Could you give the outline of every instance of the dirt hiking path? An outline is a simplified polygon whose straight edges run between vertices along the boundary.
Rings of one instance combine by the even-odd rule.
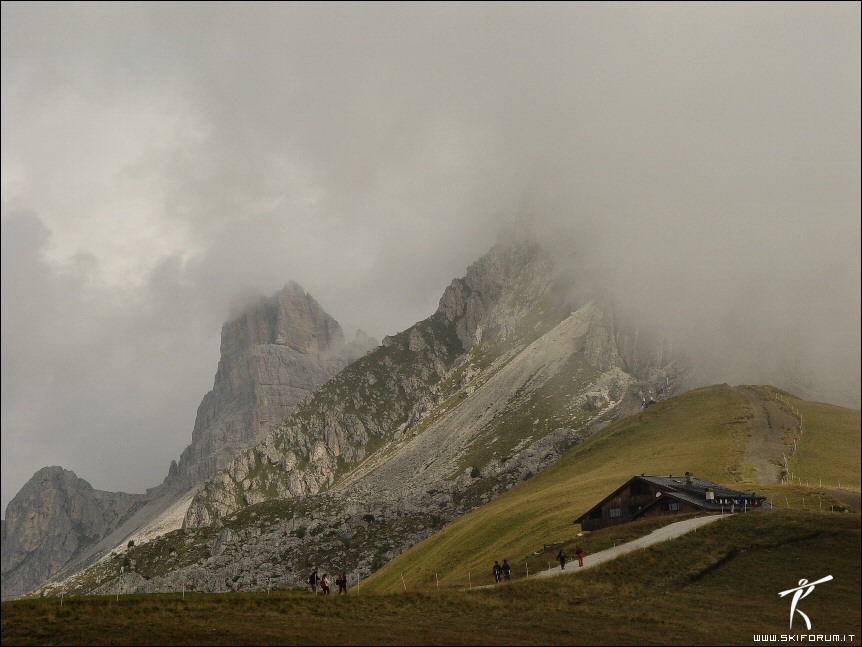
[[[746,397],[751,408],[751,417],[748,422],[750,435],[745,454],[744,462],[755,470],[757,484],[774,484],[781,483],[783,459],[784,455],[790,455],[793,440],[799,438],[799,420],[784,404],[765,395],[758,389],[746,386],[737,386],[737,390]]]

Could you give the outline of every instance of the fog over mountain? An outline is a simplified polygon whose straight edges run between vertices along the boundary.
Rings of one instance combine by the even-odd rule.
[[[293,279],[351,334],[358,328],[379,339],[430,315],[448,283],[503,236],[528,234],[551,244],[570,269],[572,289],[613,298],[626,317],[673,339],[676,350],[690,357],[702,382],[793,382],[809,396],[860,407],[860,10],[857,3],[671,4],[258,4],[252,3],[56,4],[2,3],[2,507],[42,465],[63,465],[100,489],[138,492],[159,483],[190,439],[196,408],[214,381],[221,325],[244,294],[271,294]]]

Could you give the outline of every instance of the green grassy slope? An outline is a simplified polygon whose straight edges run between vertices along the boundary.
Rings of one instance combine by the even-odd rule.
[[[862,617],[860,514],[834,513],[833,487],[840,479],[843,493],[858,496],[860,412],[787,398],[803,419],[803,432],[788,466],[800,475],[795,484],[760,487],[779,508],[729,517],[694,532],[587,570],[549,580],[524,577],[551,562],[556,549],[544,545],[574,539],[579,530],[572,519],[636,473],[675,474],[689,470],[702,477],[746,489],[752,488],[742,467],[750,411],[745,397],[733,387],[719,385],[686,393],[612,425],[566,454],[558,463],[404,553],[342,597],[325,597],[297,591],[247,594],[167,595],[27,599],[2,604],[2,644],[346,644],[371,645],[452,644],[728,644],[752,644],[756,636],[806,632],[802,616],[796,616],[792,633],[788,627],[790,602],[777,594],[806,580],[834,576],[799,603],[814,623],[811,633],[831,635],[831,644],[860,644]],[[589,554],[648,532],[663,520],[649,519],[577,537]],[[490,565],[506,556],[514,566],[514,582],[482,589],[469,588],[491,582]]]
[[[828,404],[812,402],[792,398],[788,400],[797,408],[802,418],[802,433],[797,444],[797,450],[787,465],[794,476],[812,485],[822,480],[824,486],[844,485],[860,490],[860,455],[862,451],[862,435],[860,431],[860,412]]]
[[[426,645],[430,644],[537,645],[561,644],[626,645],[752,645],[754,636],[805,633],[803,618],[797,615],[792,632],[788,631],[789,601],[777,592],[794,587],[802,576],[812,581],[831,574],[835,580],[820,585],[798,605],[813,621],[812,633],[840,636],[829,644],[860,644],[860,515],[775,510],[733,516],[689,534],[589,570],[558,578],[514,582],[482,590],[451,590],[373,594],[353,589],[345,597],[316,595],[300,592],[126,596],[27,599],[2,603],[2,645],[160,645],[315,645]]]
[[[368,591],[395,591],[413,588],[462,585],[468,582],[483,583],[490,578],[490,565],[506,557],[516,567],[524,564],[547,544],[570,541],[580,529],[571,522],[634,474],[681,474],[688,470],[702,478],[746,489],[755,487],[744,481],[742,462],[747,438],[746,425],[751,413],[743,395],[727,384],[698,389],[657,404],[594,435],[589,441],[570,450],[557,464],[476,511],[457,520],[433,536],[409,550],[366,579],[361,586]],[[829,458],[818,459],[813,449],[825,444],[848,448],[843,452],[833,449],[822,451],[841,454],[839,473],[858,487],[860,467],[859,448],[859,412],[799,401],[804,421],[804,439],[794,457],[802,466],[812,462],[831,475]],[[789,507],[799,508],[807,493],[807,509],[821,509],[822,503],[814,504],[814,495],[825,496],[792,486],[756,489],[766,492],[777,503],[786,500]],[[833,500],[826,497],[826,510]]]

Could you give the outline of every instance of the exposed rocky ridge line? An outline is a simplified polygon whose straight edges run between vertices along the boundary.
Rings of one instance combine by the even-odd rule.
[[[257,300],[223,326],[220,361],[213,388],[201,401],[191,441],[178,462],[172,462],[164,483],[139,495],[93,491],[86,481],[58,477],[52,495],[34,496],[28,484],[9,505],[2,545],[3,564],[2,577],[4,598],[21,595],[52,578],[65,578],[130,540],[179,528],[185,511],[165,517],[165,512],[190,499],[194,490],[245,447],[253,446],[288,415],[297,404],[353,360],[377,346],[377,342],[360,333],[346,344],[340,325],[295,283],[290,283],[274,296]]]
[[[46,573],[56,572],[77,556],[89,545],[109,535],[119,521],[132,515],[144,502],[146,496],[97,490],[73,472],[55,466],[42,468],[25,485],[7,506],[2,547],[2,585],[4,598],[31,590],[43,582]]]
[[[490,425],[512,405],[512,395],[526,390],[535,391],[560,370],[570,356],[578,351],[580,344],[587,335],[597,308],[589,303],[524,349],[492,374],[486,381],[463,400],[440,412],[439,418],[420,434],[401,446],[374,470],[362,470],[348,476],[337,488],[369,500],[387,500],[402,499],[431,487],[437,487],[460,476],[459,463],[480,431]]]
[[[526,319],[536,316],[545,304],[548,311],[542,313],[546,319],[565,316],[565,306],[559,294],[554,295],[554,262],[538,245],[527,243],[498,244],[478,261],[471,265],[463,278],[453,280],[441,297],[437,313],[446,322],[452,325],[463,349],[468,350],[487,339],[494,338],[503,341],[509,338]]]
[[[552,260],[537,246],[522,243],[497,246],[446,289],[433,316],[385,340],[382,346],[357,360],[299,404],[287,420],[255,446],[242,452],[203,486],[189,507],[183,529],[104,561],[64,583],[65,590],[114,592],[112,586],[129,592],[189,589],[219,591],[302,585],[309,564],[336,564],[361,577],[450,521],[554,463],[568,449],[608,422],[642,406],[645,399],[673,387],[671,366],[660,352],[642,350],[644,337],[618,325],[612,310],[602,304],[569,299]],[[123,571],[125,559],[134,572]]]
[[[256,447],[241,453],[228,468],[206,483],[190,506],[185,528],[198,528],[220,522],[248,506],[272,500],[312,495],[327,491],[342,492],[373,506],[400,499],[409,510],[426,504],[429,496],[439,506],[450,505],[453,514],[481,501],[468,493],[475,484],[462,464],[484,443],[498,442],[509,456],[478,456],[486,475],[483,498],[501,492],[531,470],[518,471],[534,444],[556,429],[564,430],[553,444],[569,446],[617,414],[637,409],[645,399],[667,385],[672,366],[651,364],[658,353],[640,353],[638,336],[617,328],[613,315],[592,301],[572,313],[571,302],[559,297],[566,292],[556,283],[553,262],[535,245],[500,245],[470,267],[463,279],[455,279],[446,290],[433,317],[383,341],[383,346],[343,371],[298,408],[290,419]],[[565,367],[579,374],[576,392],[555,395],[570,410],[556,426],[545,419],[513,432],[506,438],[493,438],[500,419],[534,398]],[[488,365],[474,359],[494,349]]]
[[[294,281],[272,297],[264,298],[224,325],[222,330],[221,357],[212,390],[205,395],[199,407],[190,444],[182,454],[178,465],[172,465],[166,484],[175,489],[191,489],[226,466],[241,450],[256,444],[288,417],[296,405],[348,364],[376,346],[378,342],[359,333],[349,345],[345,343],[341,327],[320,305]]]
[[[502,342],[529,317],[535,315],[539,303],[550,300],[551,263],[534,244],[499,245],[469,268],[464,278],[454,280],[444,293],[436,313],[399,334],[385,338],[381,347],[351,365],[299,407],[291,418],[256,447],[240,453],[226,469],[207,482],[190,507],[186,519],[187,527],[198,527],[216,522],[245,506],[273,499],[315,494],[333,486],[340,474],[365,458],[400,429],[411,426],[437,404],[441,394],[434,388],[465,352],[490,335]],[[546,327],[564,318],[562,305],[556,303],[557,313],[550,306],[544,316]]]
[[[448,345],[453,340],[442,335],[433,323],[417,324],[412,335],[403,335],[385,340],[382,347],[348,367],[310,399],[300,405],[286,424],[271,434],[258,446],[240,453],[230,466],[208,481],[190,506],[186,519],[188,527],[208,525],[244,506],[275,498],[286,498],[317,493],[334,482],[340,462],[353,463],[363,459],[369,446],[373,446],[375,437],[404,423],[429,386],[445,374],[446,364],[457,353]],[[402,368],[397,358],[404,353],[414,354],[419,361]],[[422,349],[417,347],[421,337]],[[410,351],[411,342],[416,350]]]

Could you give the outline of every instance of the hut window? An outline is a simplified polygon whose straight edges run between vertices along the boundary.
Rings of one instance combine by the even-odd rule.
[[[621,508],[619,507],[613,507],[609,509],[609,517],[613,518],[620,517],[621,515]]]
[[[667,505],[667,510],[670,511],[679,511],[679,503],[677,502],[669,502]]]

